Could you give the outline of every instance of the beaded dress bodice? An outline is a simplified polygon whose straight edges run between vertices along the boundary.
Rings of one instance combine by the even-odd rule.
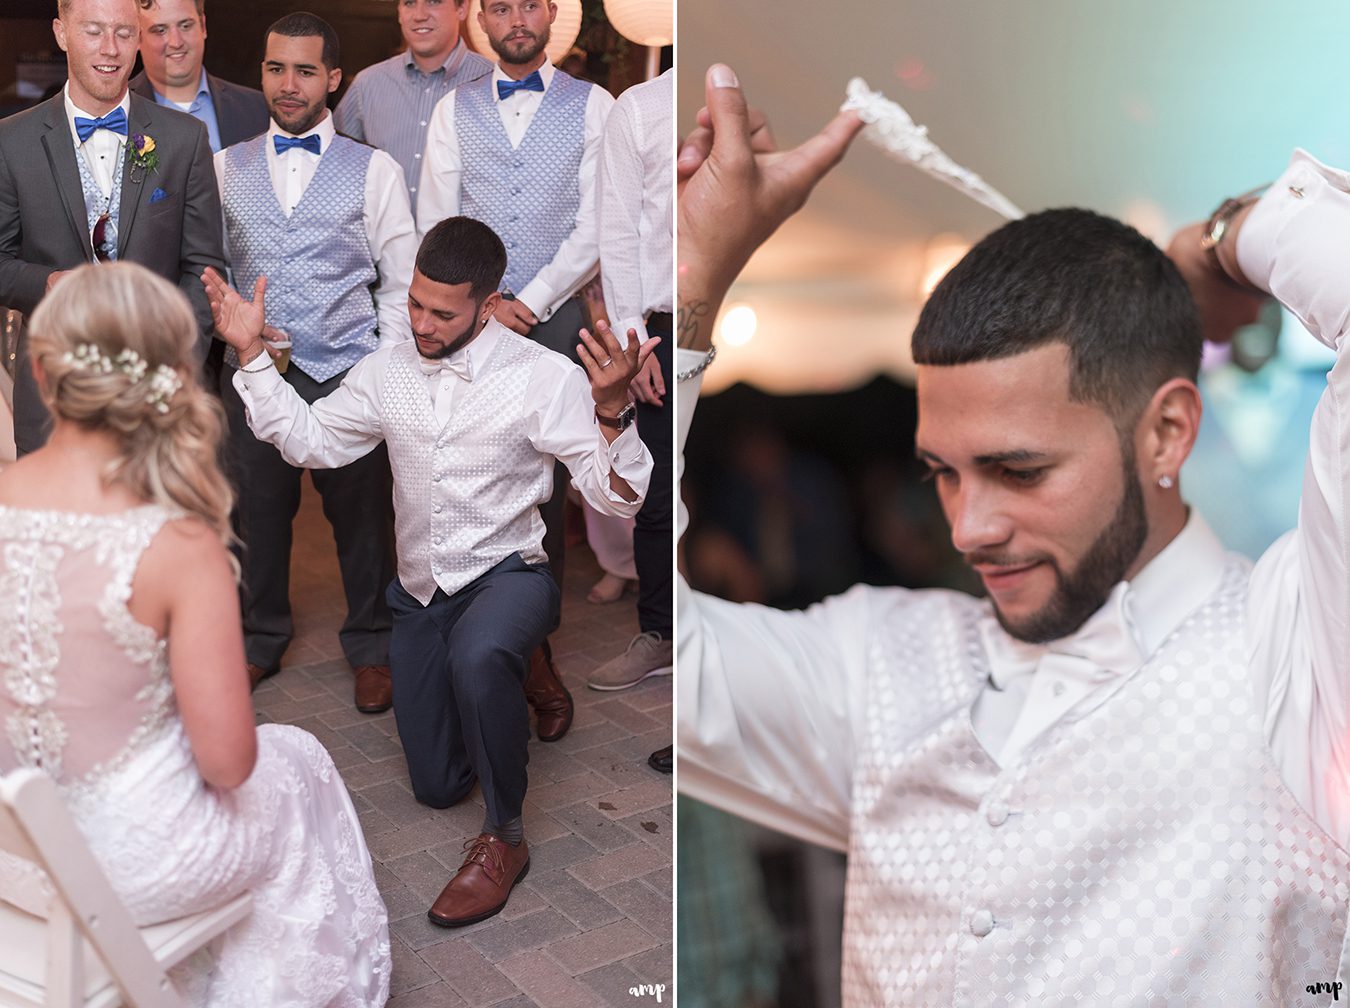
[[[118,769],[174,721],[175,705],[168,671],[166,643],[127,610],[135,571],[145,548],[174,512],[155,504],[112,514],[93,515],[0,506],[0,754],[0,773],[20,767],[40,767],[68,791],[79,791]]]

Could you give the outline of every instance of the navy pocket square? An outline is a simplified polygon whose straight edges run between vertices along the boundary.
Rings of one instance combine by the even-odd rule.
[[[156,187],[152,193],[148,203],[153,204],[167,198],[169,194],[161,188]]]

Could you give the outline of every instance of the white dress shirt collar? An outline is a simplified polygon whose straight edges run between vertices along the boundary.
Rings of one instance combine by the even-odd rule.
[[[320,143],[320,156],[327,150],[336,134],[331,112],[325,111],[324,117],[311,129],[301,134],[293,134],[281,128],[274,119],[269,120],[268,135],[272,137],[303,137],[311,135],[319,136]],[[314,156],[300,148],[292,148],[287,154],[298,152],[307,156]],[[270,153],[274,153],[274,143],[268,143],[266,147]]]
[[[502,81],[514,82],[515,78],[509,76],[502,69],[499,63],[494,63],[493,67],[491,93],[494,102],[500,104],[501,100],[498,96],[497,82]],[[546,92],[553,80],[556,70],[550,60],[546,58],[544,63],[537,69]],[[542,93],[528,92],[516,92],[509,96],[509,100],[517,100],[527,94],[535,94],[542,99]]]
[[[1183,530],[1130,581],[1117,583],[1106,600],[1074,633],[1041,646],[1017,641],[1000,628],[991,613],[981,626],[981,634],[990,658],[992,686],[1003,691],[1016,679],[1034,672],[1047,652],[1074,654],[1086,647],[1086,657],[1112,653],[1119,657],[1114,674],[1125,674],[1154,652],[1194,609],[1216,590],[1223,574],[1227,553],[1199,513],[1192,509]],[[1120,627],[1133,646],[1120,639],[1124,647],[1105,647],[1113,625]],[[1136,656],[1125,662],[1126,652]]]
[[[1191,508],[1187,522],[1180,533],[1130,581],[1127,610],[1134,634],[1143,655],[1151,655],[1188,615],[1217,589],[1225,569],[1227,554],[1222,544],[1196,509]]]

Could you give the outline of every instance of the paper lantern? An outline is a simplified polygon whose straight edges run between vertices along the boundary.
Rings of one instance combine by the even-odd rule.
[[[607,18],[615,30],[625,38],[639,46],[658,47],[673,44],[673,9],[672,0],[604,0],[604,7]]]
[[[556,0],[557,15],[552,25],[550,39],[546,49],[549,60],[556,64],[566,56],[578,37],[582,18],[581,0]],[[481,9],[478,0],[471,0],[470,11],[464,23],[475,50],[494,62],[498,59],[492,49],[486,34],[478,24],[478,13]]]

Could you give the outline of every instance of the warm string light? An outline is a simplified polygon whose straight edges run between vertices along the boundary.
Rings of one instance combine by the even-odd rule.
[[[719,337],[721,342],[728,346],[735,347],[744,346],[752,339],[757,329],[758,319],[755,310],[747,304],[738,304],[730,307],[723,315],[719,327]]]

